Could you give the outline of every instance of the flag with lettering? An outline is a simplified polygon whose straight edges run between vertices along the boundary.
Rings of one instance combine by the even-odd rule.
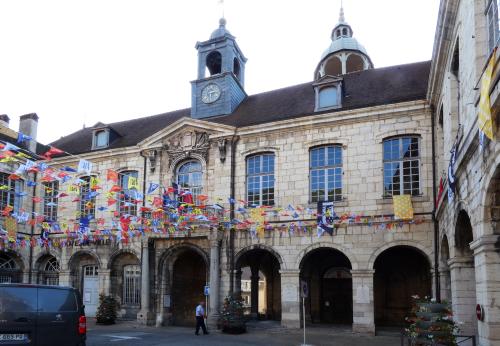
[[[402,220],[409,220],[413,219],[414,214],[411,199],[411,195],[394,195],[393,198],[394,215],[395,219]]]
[[[83,173],[90,174],[92,169],[92,163],[86,160],[82,159],[80,159],[78,166],[78,170],[77,168],[78,173]]]
[[[134,189],[137,190],[139,189],[138,179],[137,178],[132,176],[128,176],[128,189],[130,190]]]

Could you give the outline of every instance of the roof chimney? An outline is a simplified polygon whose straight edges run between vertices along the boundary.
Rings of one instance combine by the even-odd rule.
[[[10,119],[7,114],[3,114],[1,115],[0,116],[0,126],[5,126],[3,127],[9,128],[9,123]]]
[[[19,132],[33,138],[25,143],[25,147],[32,152],[36,153],[36,148],[37,142],[36,140],[37,136],[37,132],[38,120],[39,118],[36,113],[29,113],[31,114],[22,115],[20,118]]]

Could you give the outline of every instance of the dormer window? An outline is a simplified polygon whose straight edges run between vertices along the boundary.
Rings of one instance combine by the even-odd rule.
[[[99,149],[108,147],[109,143],[109,130],[105,129],[98,129],[100,130],[95,130],[93,133],[93,149]]]
[[[336,86],[331,86],[333,87],[325,87],[320,89],[319,94],[319,100],[318,104],[319,108],[327,108],[335,106],[339,105],[338,104],[338,98],[337,91],[338,91]]]
[[[315,111],[319,111],[331,109],[340,108],[342,99],[342,91],[341,87],[342,83],[342,78],[327,75],[322,77],[316,82],[313,85],[315,89],[316,98],[316,102]]]

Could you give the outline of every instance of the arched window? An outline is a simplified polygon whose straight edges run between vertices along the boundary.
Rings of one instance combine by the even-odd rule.
[[[177,182],[179,186],[184,192],[180,192],[181,196],[184,194],[183,201],[189,203],[196,203],[198,199],[197,197],[203,193],[203,175],[202,166],[200,162],[194,160],[183,163],[178,169],[177,174]]]
[[[55,286],[59,285],[59,275],[60,267],[59,263],[56,258],[52,257],[46,262],[42,272],[41,275],[41,284],[50,285],[55,285]]]
[[[206,61],[206,65],[208,69],[211,76],[217,74],[221,73],[222,67],[222,57],[221,53],[217,51],[213,51],[207,55]]]
[[[389,197],[395,195],[409,194],[413,196],[420,195],[420,162],[419,137],[399,137],[387,139],[383,141],[384,187],[384,196]]]
[[[3,209],[8,206],[13,207],[16,212],[22,208],[22,197],[19,196],[23,191],[24,187],[24,183],[22,179],[13,180],[9,179],[10,174],[0,172],[0,185],[8,188],[0,190],[0,209],[4,210]]]
[[[97,192],[93,190],[91,185],[95,181],[95,177],[89,176],[85,176],[80,178],[81,181],[80,186],[80,195],[79,208],[80,218],[86,218],[90,221],[91,219],[95,218],[95,208]]]
[[[119,201],[118,206],[120,215],[127,215],[136,216],[137,212],[137,204],[135,203],[138,198],[138,171],[124,171],[119,173],[120,179],[119,179],[121,190],[119,193],[118,200]]]
[[[5,283],[18,282],[20,278],[20,271],[14,258],[4,253],[0,253],[0,283]]]
[[[248,157],[247,160],[247,200],[249,205],[274,205],[274,184],[275,180],[274,175],[275,167],[274,169],[275,155],[271,153],[269,154],[260,154]]]
[[[348,36],[348,32],[347,28],[344,28],[342,33],[344,37],[345,36]]]
[[[139,265],[127,265],[123,267],[123,293],[122,304],[128,306],[140,306],[141,286],[141,269]]]
[[[342,201],[342,147],[339,145],[329,145],[315,148],[310,151],[310,180],[311,202],[328,201]]]
[[[331,86],[333,87],[325,87],[319,90],[319,109],[332,107],[338,105],[338,90],[336,86]]]

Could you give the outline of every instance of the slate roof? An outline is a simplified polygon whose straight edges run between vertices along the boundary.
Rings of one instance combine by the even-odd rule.
[[[430,61],[421,62],[356,72],[343,75],[343,89],[342,108],[314,113],[315,103],[315,95],[311,82],[248,96],[232,114],[207,118],[202,120],[238,127],[242,127],[330,112],[332,112],[425,99],[430,68]],[[109,127],[121,135],[110,143],[106,149],[110,149],[133,146],[183,117],[190,117],[190,108],[167,113],[108,124]],[[85,128],[55,141],[50,144],[73,154],[78,154],[91,151],[92,143],[92,128]]]

